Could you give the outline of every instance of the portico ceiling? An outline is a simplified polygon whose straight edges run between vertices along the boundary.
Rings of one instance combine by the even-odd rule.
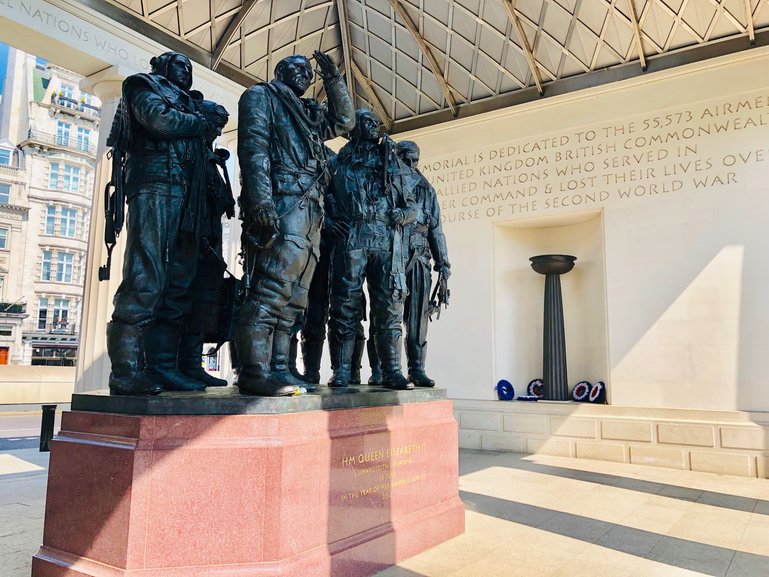
[[[343,70],[356,97],[356,105],[375,109],[394,133],[424,126],[695,61],[769,44],[769,2],[758,0],[81,0],[85,4],[172,48],[186,53],[194,60],[246,86],[271,79],[274,66],[281,58],[296,53],[311,55],[316,48],[329,53]],[[312,88],[314,95],[323,97],[320,81]]]

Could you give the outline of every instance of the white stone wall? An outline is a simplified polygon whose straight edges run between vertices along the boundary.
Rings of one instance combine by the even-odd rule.
[[[416,139],[421,148],[424,171],[439,191],[453,271],[451,308],[430,328],[428,368],[454,399],[493,399],[496,380],[507,377],[520,392],[532,378],[541,377],[541,348],[543,279],[529,268],[528,256],[551,252],[577,255],[576,269],[562,277],[571,385],[582,379],[607,381],[611,404],[644,407],[769,411],[766,360],[769,356],[769,302],[765,288],[769,280],[769,201],[766,193],[769,153],[769,49],[760,49],[446,124],[399,137]]]
[[[743,476],[769,478],[769,422],[765,413],[624,407],[572,403],[534,402],[454,401],[454,410],[460,429],[460,447],[485,450],[521,452],[610,461]]]

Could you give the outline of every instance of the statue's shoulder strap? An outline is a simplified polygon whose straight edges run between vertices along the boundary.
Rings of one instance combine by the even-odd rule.
[[[178,108],[179,104],[179,99],[173,86],[170,82],[161,76],[155,74],[137,73],[125,79],[123,83],[123,100],[125,101],[128,95],[129,91],[142,88],[147,88],[162,98],[165,103],[171,107]]]

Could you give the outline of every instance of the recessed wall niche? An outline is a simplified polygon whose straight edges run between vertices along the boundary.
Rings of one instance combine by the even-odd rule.
[[[612,398],[609,377],[603,221],[603,212],[599,210],[542,218],[521,220],[495,225],[494,233],[494,380],[504,378],[513,382],[517,394],[525,394],[525,387],[532,378],[542,378],[544,277],[531,269],[529,257],[544,254],[569,254],[577,257],[575,268],[561,279],[563,297],[569,388],[581,380],[609,382],[608,399]]]

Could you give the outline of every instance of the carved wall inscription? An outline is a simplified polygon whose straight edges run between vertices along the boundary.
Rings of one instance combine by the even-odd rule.
[[[688,107],[666,110],[654,115],[641,115],[624,119],[620,122],[581,128],[444,157],[426,159],[421,170],[437,190],[444,223],[458,223],[486,219],[505,219],[543,214],[553,210],[597,207],[613,202],[630,202],[713,188],[726,191],[740,183],[752,169],[769,159],[769,91],[755,94],[695,104]]]

